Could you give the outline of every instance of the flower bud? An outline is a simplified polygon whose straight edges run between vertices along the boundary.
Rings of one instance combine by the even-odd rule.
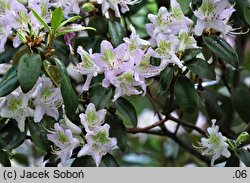
[[[82,5],[82,9],[87,12],[91,12],[95,10],[95,6],[93,4],[89,3],[86,3]]]
[[[27,42],[25,34],[19,29],[17,31],[18,38],[19,37],[22,42],[22,43],[26,43]]]
[[[249,138],[249,134],[246,132],[242,132],[239,136],[236,141],[239,143],[241,143],[247,141]]]

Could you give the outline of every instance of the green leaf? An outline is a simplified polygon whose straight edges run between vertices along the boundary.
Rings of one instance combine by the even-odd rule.
[[[183,60],[186,62],[190,61],[196,57],[196,56],[202,52],[202,50],[200,49],[189,49],[185,51]]]
[[[96,31],[88,31],[88,32],[90,36],[99,35],[106,36],[107,34],[108,24],[107,19],[103,16],[94,16],[90,18],[88,25],[88,27],[92,27],[96,29]]]
[[[240,161],[238,157],[234,155],[232,155],[227,161],[225,165],[225,167],[239,167],[240,165]]]
[[[246,21],[248,24],[249,26],[250,24],[250,1],[249,0],[245,0],[244,9],[244,17]]]
[[[174,76],[174,69],[169,67],[167,67],[163,72],[162,70],[161,74],[160,82],[158,90],[158,95],[160,95],[160,94],[168,89]]]
[[[204,42],[209,49],[216,55],[224,61],[236,68],[238,68],[239,62],[238,56],[236,50],[235,50],[222,38],[218,36],[214,35],[206,37],[203,37]]]
[[[193,84],[189,79],[184,76],[182,76],[178,78],[175,84],[174,90],[176,101],[179,106],[183,111],[187,113],[191,113],[195,112],[196,109],[198,104],[198,95],[195,89]]]
[[[14,66],[10,68],[4,76],[0,82],[0,97],[1,97],[5,96],[9,94],[16,89],[19,85],[17,73],[17,69],[16,66]]]
[[[59,29],[63,19],[63,12],[61,7],[56,8],[52,13],[51,24],[51,26],[53,31],[55,32]]]
[[[127,120],[131,122],[131,124],[135,127],[137,126],[137,122],[138,122],[136,111],[134,107],[129,101],[122,97],[118,98],[114,103],[116,108]]]
[[[103,109],[107,106],[111,99],[112,95],[112,90],[110,89],[104,88],[100,86],[96,87],[95,87],[91,89],[90,94],[91,96],[90,101],[95,104],[96,107],[99,111],[99,109]]]
[[[49,75],[49,77],[54,84],[54,85],[59,86],[60,81],[61,79],[58,67],[54,65],[51,64],[48,60],[44,60],[43,63],[43,67],[45,72],[48,77]]]
[[[72,167],[96,167],[95,161],[93,160],[91,156],[82,156],[84,157],[76,158],[74,161],[71,166]],[[99,167],[119,167],[118,163],[116,161],[111,154],[108,153],[104,156],[103,156],[101,161],[99,165]]]
[[[65,107],[66,115],[70,118],[74,115],[79,103],[78,98],[78,97],[75,92],[73,88],[69,78],[68,73],[64,65],[61,61],[56,58],[55,57],[55,61],[59,69],[60,74],[61,76],[61,80],[60,87],[63,99],[63,100]]]
[[[242,119],[243,120],[248,123],[250,122],[250,111],[249,113],[250,105],[250,95],[249,91],[245,88],[241,87],[242,88],[238,88],[232,91],[232,101],[235,108],[239,115]]]
[[[209,79],[214,80],[216,79],[215,72],[212,66],[209,64],[204,60],[199,58],[196,58],[191,61],[190,61],[186,64],[187,68],[191,70],[191,71],[199,76],[199,77]]]
[[[18,50],[18,48],[8,48],[10,49],[6,49],[4,52],[0,53],[0,64],[6,63],[11,61],[13,57],[14,54],[15,56],[15,54]]]
[[[127,35],[126,34],[125,30],[118,21],[114,21],[110,20],[108,24],[108,29],[111,39],[112,44],[116,47],[117,46],[123,42],[123,38]]]
[[[33,53],[33,54],[26,53],[21,57],[19,62],[18,65],[18,78],[22,91],[25,93],[29,92],[33,87],[36,83],[36,82],[39,77],[41,73],[42,61],[41,56],[38,54]]]
[[[17,122],[13,121],[15,120],[10,120],[7,125],[3,127],[0,131],[0,148],[5,149],[11,150],[16,148],[20,146],[24,141],[26,136],[26,133],[24,132],[20,132],[20,131],[17,125]]]
[[[19,163],[27,167],[29,166],[29,161],[27,156],[23,154],[17,153],[13,155],[12,158]]]
[[[31,138],[35,145],[40,149],[45,151],[46,152],[50,150],[50,144],[48,140],[47,139],[47,132],[44,128],[43,124],[40,122],[41,123],[36,123],[33,121],[29,120],[28,123],[30,134],[31,134]]]
[[[85,27],[77,25],[78,26],[72,25],[70,26],[61,28],[64,30],[59,29],[59,31],[56,35],[56,37],[58,37],[66,34],[71,32],[75,32],[87,30],[91,30],[95,31],[97,30],[91,27]]]
[[[238,150],[236,155],[237,155],[242,162],[248,167],[250,167],[250,152],[245,149],[242,148]]]
[[[215,96],[212,92],[208,90],[205,90],[201,92],[201,96],[204,100],[205,105],[206,109],[207,112],[210,119],[217,119],[218,122],[222,117],[223,115],[223,112],[221,108],[219,107],[218,102],[218,101]]]
[[[31,10],[33,14],[36,18],[47,30],[49,33],[51,31],[48,25],[36,12],[32,9]]]
[[[122,120],[116,115],[111,115],[107,117],[106,122],[106,123],[110,125],[110,137],[115,137],[117,140],[117,144],[119,148],[123,151],[125,151],[127,147],[127,134],[126,127],[124,125]]]
[[[21,57],[26,53],[31,53],[30,49],[27,45],[23,45],[14,55],[13,60],[13,64],[16,65],[18,64]]]
[[[61,23],[59,29],[68,23],[73,22],[78,19],[81,19],[83,17],[79,16],[74,16],[72,17],[71,17],[65,21]]]
[[[8,156],[4,151],[0,149],[0,164],[5,167],[11,167],[11,163]]]

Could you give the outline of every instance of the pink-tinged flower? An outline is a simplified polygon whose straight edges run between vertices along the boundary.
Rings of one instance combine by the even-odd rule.
[[[113,100],[112,100],[113,102],[117,100],[119,97],[124,96],[139,95],[143,93],[140,89],[139,91],[139,86],[143,86],[141,87],[145,89],[145,86],[142,85],[145,84],[138,81],[135,81],[134,75],[134,71],[133,70],[129,70],[121,74],[116,77],[111,78],[111,83],[116,87],[115,92],[115,94]]]
[[[117,17],[121,17],[121,16],[120,12],[119,7],[121,8],[121,12],[124,13],[128,11],[129,11],[129,9],[128,5],[133,5],[138,3],[142,0],[90,0],[93,2],[97,2],[97,3],[102,5],[102,11],[103,15],[104,15],[108,18],[109,18],[109,14],[108,10],[111,9],[114,11],[115,11],[115,16]]]
[[[101,158],[105,155],[117,145],[117,139],[115,138],[110,138],[109,135],[109,128],[111,127],[107,124],[104,125],[97,130],[90,132],[87,133],[85,137],[87,142],[79,152],[77,156],[79,157],[87,155],[91,155],[95,162],[97,167],[98,167],[101,161]]]
[[[84,127],[86,132],[94,131],[96,129],[101,127],[102,123],[103,123],[107,112],[106,109],[102,109],[98,111],[96,111],[95,105],[92,103],[89,103],[85,112],[85,114],[83,113],[79,115],[79,116]]]
[[[91,83],[92,78],[97,76],[99,72],[100,74],[102,71],[93,61],[90,55],[92,55],[92,50],[90,50],[90,54],[85,51],[80,45],[77,50],[78,53],[81,57],[82,62],[76,65],[75,70],[81,74],[86,75],[87,75],[87,78],[84,85],[82,90],[84,91],[88,91]]]
[[[104,39],[101,44],[101,53],[97,53],[90,56],[94,62],[104,73],[105,77],[102,83],[103,87],[109,87],[111,83],[110,80],[127,70],[133,66],[133,62],[131,62],[125,57],[126,55],[126,51],[127,47],[124,43],[119,45],[117,48],[113,48],[112,44]]]
[[[70,13],[71,14],[78,14],[80,13],[80,9],[78,0],[52,0],[51,5],[55,7],[61,7],[65,16],[68,17]]]
[[[71,158],[74,149],[80,145],[80,143],[79,139],[74,137],[71,130],[69,129],[65,129],[60,126],[57,122],[54,126],[54,130],[49,132],[51,133],[49,134],[47,134],[48,140],[53,142],[58,148],[59,149],[55,149],[54,152],[56,154],[61,158],[61,162],[64,167],[66,165],[66,161]]]
[[[2,99],[1,104],[0,112],[0,116],[4,118],[11,118],[16,120],[20,131],[24,131],[25,129],[25,121],[27,117],[33,117],[34,112],[28,105],[30,97],[29,94],[24,94],[20,92],[12,92],[14,93],[10,94]]]
[[[217,159],[221,156],[228,158],[232,155],[231,154],[228,149],[229,146],[227,142],[226,141],[227,138],[222,135],[220,131],[219,133],[219,127],[216,125],[215,124],[216,120],[212,120],[212,126],[207,129],[207,130],[209,134],[209,138],[202,138],[200,143],[200,147],[196,147],[204,150],[202,153],[202,155],[212,155],[211,164],[213,166],[216,159]]]
[[[52,117],[56,120],[58,120],[59,116],[58,108],[61,104],[62,102],[62,98],[60,90],[60,88],[57,88],[53,86],[53,84],[49,78],[45,76],[39,78],[36,85],[34,89],[33,97],[35,98],[34,103],[35,107],[34,120],[36,122],[40,122],[44,114],[48,114],[47,115]]]
[[[189,32],[190,28],[193,24],[193,21],[186,17],[184,15],[179,5],[176,0],[171,0],[171,11],[168,11],[167,8],[163,7],[160,8],[157,15],[149,14],[148,17],[151,22],[152,23],[146,24],[146,28],[147,32],[151,37],[150,41],[153,46],[155,46],[162,36],[170,35],[178,35],[180,30],[184,30],[188,32]]]
[[[197,23],[194,30],[195,34],[198,36],[202,35],[204,29],[212,29],[221,33],[225,35],[234,29],[229,25],[228,26],[228,21],[232,14],[235,10],[231,4],[227,1],[209,0],[203,0],[202,5],[197,9],[199,10],[194,11],[195,16],[198,18]]]

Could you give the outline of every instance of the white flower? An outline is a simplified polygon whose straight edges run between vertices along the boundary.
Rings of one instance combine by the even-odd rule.
[[[77,50],[78,53],[81,57],[82,62],[78,64],[75,68],[75,70],[81,74],[86,75],[87,75],[87,78],[84,85],[83,86],[83,91],[87,91],[89,90],[89,86],[93,77],[95,77],[100,73],[102,72],[100,68],[95,64],[88,53],[80,46],[79,46]],[[92,54],[91,51],[90,49],[90,54]]]
[[[63,11],[63,12],[66,17],[70,15],[68,14],[75,13],[73,14],[78,14],[80,13],[80,9],[79,5],[78,0],[53,0],[51,4],[52,6],[57,7],[61,7]]]
[[[60,126],[58,122],[54,126],[54,131],[50,131],[51,134],[49,134],[47,135],[48,139],[49,140],[53,142],[59,149],[54,150],[54,153],[58,155],[61,159],[61,162],[64,167],[66,165],[66,161],[72,156],[72,153],[75,148],[79,146],[80,142],[77,138],[74,137],[71,130],[69,129],[65,129]]]
[[[111,150],[115,147],[117,143],[117,139],[115,138],[110,138],[109,135],[109,130],[110,126],[107,124],[104,125],[97,130],[90,132],[87,133],[85,137],[87,142],[87,143],[79,152],[77,156],[79,157],[87,155],[91,155],[94,160],[95,160],[96,166],[99,166],[101,159],[107,152]]]
[[[10,94],[4,98],[0,105],[1,107],[0,112],[0,116],[6,118],[11,118],[16,120],[20,131],[24,131],[25,129],[25,121],[27,117],[32,117],[34,113],[34,112],[29,106],[28,108],[29,98],[29,94],[18,93],[12,92],[14,93]]]
[[[47,115],[52,117],[56,120],[58,120],[59,115],[58,108],[62,102],[62,98],[61,94],[60,89],[53,86],[53,84],[49,78],[45,76],[43,76],[38,79],[36,86],[34,90],[33,96],[35,97],[34,103],[35,107],[34,120],[36,122],[40,122],[44,114],[48,114]]]
[[[232,155],[231,154],[228,149],[228,144],[226,141],[226,137],[223,136],[219,131],[219,127],[215,125],[216,120],[212,120],[212,127],[209,127],[207,130],[209,134],[209,138],[202,138],[200,143],[201,147],[199,147],[205,149],[202,153],[202,155],[212,155],[211,164],[213,166],[216,159],[217,159],[221,156],[228,158]]]
[[[96,111],[95,105],[92,103],[88,104],[88,105],[84,115],[83,113],[79,115],[80,119],[81,119],[81,123],[82,123],[87,133],[88,132],[95,130],[97,128],[99,128],[104,121],[105,117],[107,112],[106,109],[101,109],[103,110]]]
[[[199,10],[194,11],[194,15],[198,18],[197,23],[195,26],[194,33],[198,36],[202,35],[204,29],[210,29],[210,28],[216,31],[220,32],[224,35],[233,30],[231,26],[227,24],[230,17],[235,10],[231,4],[227,1],[209,0],[203,0],[202,5],[197,9]]]

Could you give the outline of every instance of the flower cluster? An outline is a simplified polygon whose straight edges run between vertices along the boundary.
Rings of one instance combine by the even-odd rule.
[[[92,54],[92,50],[89,54],[80,47],[78,48],[78,52],[81,56],[82,62],[76,66],[76,71],[82,74],[87,75],[87,79],[83,87],[83,91],[88,91],[91,79],[99,73],[104,73],[104,78],[102,82],[102,87],[109,87],[111,84],[116,87],[115,94],[113,100],[114,101],[118,99],[121,96],[128,95],[126,96],[134,95],[145,94],[147,85],[145,80],[147,79],[160,74],[161,68],[150,64],[150,59],[155,53],[153,49],[146,47],[150,44],[147,41],[140,39],[138,35],[136,34],[135,29],[131,26],[132,33],[130,38],[124,38],[125,43],[120,44],[118,47],[114,48],[111,43],[105,40],[101,44],[101,53]]]
[[[185,49],[197,48],[196,41],[193,37],[191,28],[193,24],[193,21],[186,17],[183,13],[179,4],[176,0],[171,0],[171,11],[164,7],[161,7],[157,15],[149,14],[148,18],[152,22],[146,25],[146,29],[151,38],[150,43],[154,46],[156,46],[156,53],[154,56],[161,59],[161,67],[164,68],[170,63],[177,64],[180,68],[184,67],[180,59],[181,55]]]
[[[200,147],[197,147],[205,150],[202,153],[202,155],[212,155],[211,164],[213,166],[216,159],[217,159],[221,156],[228,158],[232,155],[231,154],[228,149],[229,146],[227,142],[226,143],[227,138],[222,135],[220,131],[219,133],[219,127],[216,125],[215,124],[216,120],[212,120],[212,126],[207,129],[209,136],[209,138],[202,138],[200,143]]]
[[[58,121],[59,115],[58,109],[62,103],[62,98],[61,93],[59,88],[54,87],[50,79],[42,75],[38,80],[35,86],[30,92],[26,94],[22,93],[20,87],[6,97],[1,98],[0,116],[6,118],[11,118],[16,120],[21,131],[24,131],[25,123],[25,119],[28,117],[34,117],[34,122],[40,122],[45,114],[52,117]]]
[[[107,124],[103,124],[107,111],[104,109],[96,111],[94,104],[90,103],[87,107],[86,112],[79,115],[79,116],[86,132],[84,140],[82,137],[83,135],[81,129],[70,121],[64,113],[64,119],[54,125],[54,130],[47,135],[49,140],[53,142],[57,148],[53,152],[60,157],[62,165],[65,166],[67,160],[71,158],[73,151],[76,147],[82,146],[82,148],[79,152],[77,156],[79,157],[87,155],[91,155],[95,162],[98,167],[102,157],[109,151],[116,147],[117,142],[116,138],[109,138],[109,130],[110,126]]]

